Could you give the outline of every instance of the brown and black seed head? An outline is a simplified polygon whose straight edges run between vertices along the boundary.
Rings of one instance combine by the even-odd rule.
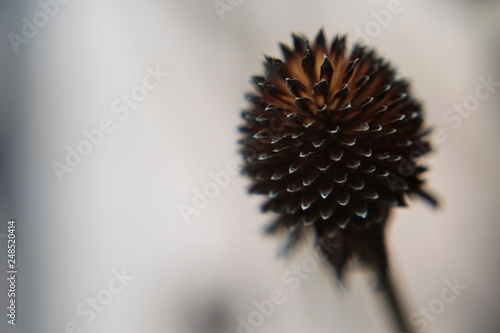
[[[251,106],[242,113],[244,124],[240,129],[243,134],[240,144],[245,163],[243,172],[254,180],[249,192],[269,196],[261,210],[280,214],[278,219],[269,227],[269,232],[288,231],[291,246],[308,230],[314,231],[317,241],[340,277],[347,260],[355,256],[379,270],[388,269],[383,232],[391,207],[406,206],[408,195],[417,194],[435,205],[435,200],[423,190],[422,175],[427,169],[418,163],[420,157],[431,150],[427,135],[430,131],[424,126],[421,103],[410,95],[408,81],[397,77],[390,63],[379,57],[372,51],[356,43],[350,54],[346,50],[346,36],[338,36],[328,45],[321,30],[312,45],[303,37],[293,34],[293,48],[280,44],[284,60],[265,56],[264,75],[251,77],[257,92],[246,96]]]

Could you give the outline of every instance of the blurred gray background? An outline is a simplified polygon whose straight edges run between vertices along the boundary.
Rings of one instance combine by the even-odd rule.
[[[256,309],[254,303],[268,300],[273,289],[284,291],[284,301],[251,332],[298,332],[388,333],[392,327],[382,302],[372,291],[370,279],[355,269],[348,279],[348,291],[339,291],[328,269],[319,268],[308,274],[294,291],[286,281],[290,269],[312,256],[311,243],[290,259],[278,258],[281,241],[262,236],[262,229],[273,217],[259,214],[260,198],[246,195],[248,180],[234,174],[197,214],[185,219],[181,212],[212,179],[210,174],[225,171],[229,162],[240,162],[236,144],[240,110],[248,105],[241,95],[251,89],[248,76],[261,73],[263,55],[280,56],[277,41],[291,43],[290,32],[304,33],[312,39],[322,26],[330,38],[341,32],[374,47],[396,65],[400,75],[411,78],[414,91],[424,101],[429,123],[437,129],[436,152],[428,160],[430,185],[443,202],[443,208],[434,212],[421,202],[413,200],[411,208],[397,211],[388,231],[391,264],[399,285],[406,291],[408,315],[433,306],[440,313],[414,329],[420,332],[498,333],[500,309],[499,212],[500,183],[498,141],[500,87],[480,88],[489,95],[462,116],[449,110],[472,99],[482,78],[500,82],[500,3],[496,1],[400,1],[397,12],[383,18],[380,11],[388,11],[394,1],[267,1],[261,0],[137,1],[59,1],[3,1],[0,14],[0,277],[7,274],[7,220],[17,220],[17,326],[7,324],[7,279],[0,278],[0,332],[121,332],[250,333],[238,327],[240,318],[247,320]],[[91,151],[74,166],[54,172],[54,162],[66,165],[67,149],[79,148]],[[466,288],[451,302],[439,308],[442,291],[455,279]],[[98,145],[84,147],[85,133],[101,126],[110,132],[94,136]],[[150,92],[141,88],[147,75],[156,70],[158,82],[146,78]],[[138,103],[122,101],[123,93],[137,96]]]

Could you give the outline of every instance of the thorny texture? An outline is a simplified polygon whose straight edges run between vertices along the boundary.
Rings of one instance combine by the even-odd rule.
[[[290,247],[300,240],[305,232],[314,231],[317,242],[341,279],[347,260],[354,257],[371,266],[379,273],[387,271],[387,260],[384,238],[384,230],[391,206],[407,206],[407,194],[417,194],[436,206],[436,201],[422,189],[424,181],[420,177],[427,169],[418,164],[418,158],[432,150],[426,136],[429,132],[423,123],[421,103],[409,94],[409,82],[396,76],[394,68],[372,51],[356,43],[349,55],[346,49],[346,36],[337,36],[329,46],[321,30],[311,47],[306,38],[293,34],[293,49],[280,43],[284,60],[265,56],[265,75],[251,77],[257,93],[245,95],[251,106],[241,114],[245,124],[239,128],[243,135],[240,144],[245,163],[243,173],[252,178],[251,193],[267,195],[268,199],[262,207],[262,211],[279,213],[279,217],[267,230],[272,233],[283,231],[287,233]]]

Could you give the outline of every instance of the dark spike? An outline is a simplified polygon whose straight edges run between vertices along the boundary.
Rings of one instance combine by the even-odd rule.
[[[306,93],[306,89],[304,85],[301,83],[299,79],[295,79],[287,78],[286,81],[287,88],[297,97],[301,97]]]
[[[366,219],[368,212],[368,206],[366,202],[364,201],[359,201],[357,202],[352,204],[351,206],[353,211],[355,215],[364,219]]]
[[[319,176],[319,172],[316,170],[312,168],[309,171],[304,174],[303,179],[303,184],[304,186],[308,186],[312,184]]]
[[[310,198],[304,199],[301,201],[301,206],[302,210],[306,210],[310,208],[312,204],[316,201],[316,198],[314,197]]]
[[[339,169],[335,169],[332,174],[332,177],[335,182],[341,184],[345,183],[347,180],[347,172],[344,170]]]
[[[363,59],[366,55],[365,56],[366,47],[364,46],[359,45],[361,44],[356,43],[354,46],[350,56],[351,61],[352,60],[357,59]]]
[[[361,103],[360,108],[365,108],[369,106],[371,102],[372,103],[374,99],[373,97],[368,97],[363,101]]]
[[[327,139],[321,139],[323,140],[319,140],[312,142],[312,144],[315,148],[319,148],[325,144],[326,141],[327,143]]]
[[[288,46],[282,43],[279,43],[280,48],[284,57],[285,61],[286,62],[288,63],[290,61],[294,58],[295,54]]]
[[[294,47],[295,53],[296,53],[300,55],[304,54],[305,50],[309,48],[307,40],[306,40],[300,36],[296,35],[297,34],[292,34],[292,36]]]
[[[323,55],[324,59],[322,64],[320,68],[320,79],[325,79],[329,84],[331,81],[334,70],[333,66],[329,58],[325,55]]]
[[[258,86],[266,93],[270,96],[276,96],[278,90],[277,90],[275,85],[269,82],[262,82],[264,83],[259,83]]]
[[[332,101],[338,100],[342,100],[348,95],[349,91],[349,87],[347,83],[346,82],[333,96]]]
[[[346,156],[343,160],[344,163],[347,168],[353,169],[357,169],[361,164],[361,163],[360,159],[352,155],[350,156]]]
[[[284,115],[284,111],[283,109],[276,106],[270,105],[265,108],[266,113],[267,112],[271,112],[276,118],[283,120],[281,121],[286,121],[287,118]]]
[[[344,145],[350,147],[355,145],[356,143],[356,138],[354,137],[343,137],[339,142]]]
[[[299,109],[303,111],[308,113],[312,113],[310,106],[312,105],[312,101],[309,99],[305,97],[299,97],[295,99],[295,103]]]
[[[370,76],[366,75],[362,77],[361,77],[356,84],[356,86],[360,88],[364,86],[370,79]]]
[[[365,185],[365,181],[362,179],[364,178],[359,175],[356,175],[349,178],[349,187],[354,190],[357,191],[359,191],[363,189]]]
[[[330,153],[330,159],[337,162],[338,161],[340,161],[343,155],[344,151],[340,146],[335,146],[331,148]]]
[[[307,49],[305,55],[302,59],[302,63],[301,61],[303,71],[309,78],[313,83],[315,80],[315,75],[314,71],[315,63],[314,58],[310,49]]]
[[[378,91],[374,97],[376,101],[378,101],[382,100],[386,97],[388,92],[391,90],[392,86],[390,84],[386,84],[388,85],[385,85]]]
[[[323,29],[320,29],[320,30],[317,35],[315,41],[315,49],[322,49],[322,50],[326,49],[326,41]]]
[[[341,186],[342,187],[338,187],[338,189],[334,194],[335,201],[340,205],[342,206],[346,206],[348,204],[351,197],[351,196],[348,190],[345,188]]]
[[[262,83],[266,81],[266,78],[262,76],[251,76],[251,82],[256,86],[257,86],[261,83]]]
[[[329,196],[332,191],[334,187],[334,182],[331,180],[327,180],[319,184],[318,188],[320,195],[323,199],[325,199]]]
[[[285,63],[284,64],[281,60],[273,58],[272,61],[272,65],[275,72],[282,78],[286,78],[290,76],[290,74]]]
[[[335,206],[331,205],[331,206],[324,208],[320,210],[320,215],[323,220],[328,220],[332,215],[335,209]]]
[[[316,152],[316,150],[315,148],[311,146],[308,146],[306,147],[300,151],[299,156],[299,157],[303,158],[307,158],[309,157]]]
[[[345,70],[344,79],[343,77],[343,82],[348,83],[348,82],[353,74],[357,64],[358,64],[359,60],[359,58],[357,58],[352,61],[351,61]]]
[[[321,161],[316,164],[316,166],[320,172],[328,171],[333,164],[331,161],[325,160],[326,161]]]
[[[316,97],[320,97],[322,102],[318,102],[321,104],[326,102],[329,88],[329,85],[327,81],[323,79],[324,80],[322,80],[314,85],[314,94]]]
[[[336,63],[345,56],[346,42],[346,37],[344,36],[339,36],[337,35],[333,41],[330,50],[330,54],[335,57],[333,58],[335,63]]]
[[[245,99],[251,103],[256,107],[260,108],[265,107],[266,104],[260,96],[252,94],[246,94],[245,97]]]
[[[358,145],[354,147],[353,146],[352,150],[354,153],[359,155],[367,157],[371,157],[372,155],[372,150],[371,148]]]

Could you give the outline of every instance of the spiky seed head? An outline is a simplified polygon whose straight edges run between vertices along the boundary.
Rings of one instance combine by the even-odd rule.
[[[349,54],[346,50],[346,36],[338,36],[328,45],[322,29],[311,46],[305,37],[292,34],[293,48],[280,43],[283,59],[265,56],[263,76],[254,76],[251,80],[257,92],[245,95],[251,106],[241,113],[245,123],[239,128],[243,135],[240,144],[245,164],[242,172],[252,178],[251,193],[267,195],[268,199],[262,206],[262,211],[279,213],[279,218],[269,227],[268,232],[287,231],[291,247],[307,232],[314,232],[317,242],[340,278],[348,259],[355,256],[380,271],[388,269],[384,238],[384,229],[391,207],[407,205],[407,196],[415,193],[435,205],[435,200],[423,190],[422,174],[427,169],[418,163],[419,158],[431,150],[427,135],[430,131],[424,126],[421,103],[411,95],[408,81],[398,77],[389,62],[377,56],[374,51],[356,43]]]

